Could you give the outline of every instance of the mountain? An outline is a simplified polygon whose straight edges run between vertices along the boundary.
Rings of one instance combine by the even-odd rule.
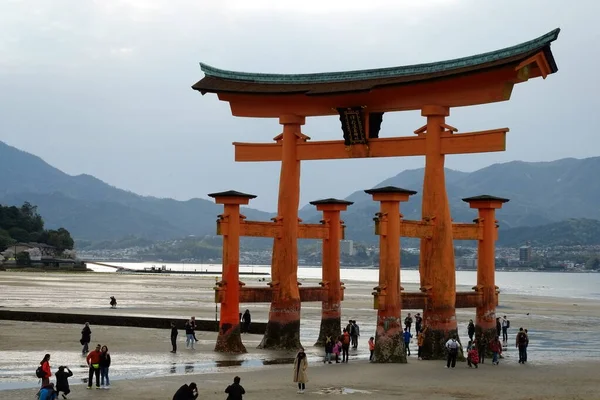
[[[469,173],[446,169],[446,183],[452,216],[455,221],[471,222],[476,216],[476,210],[470,209],[467,203],[462,202],[462,198],[483,194],[488,194],[511,199],[496,215],[502,230],[517,227],[543,225],[572,218],[584,218],[600,220],[600,209],[597,205],[597,200],[600,196],[600,179],[595,178],[600,170],[600,156],[586,159],[563,159],[551,162],[527,162],[517,161],[494,165]],[[372,201],[370,196],[361,191],[357,191],[345,198],[355,203],[341,215],[346,224],[346,238],[355,240],[374,243],[378,240],[373,233],[373,218],[379,207],[377,203]],[[406,170],[379,183],[374,187],[395,186],[418,191],[408,202],[401,204],[401,211],[406,219],[420,219],[424,168],[412,170]],[[318,221],[319,217],[316,212],[304,209],[302,216],[308,222]]]
[[[0,204],[21,205],[25,200],[37,206],[48,228],[66,227],[76,239],[94,240],[112,240],[131,235],[156,240],[173,238],[191,235],[215,234],[215,221],[218,214],[222,213],[222,206],[205,199],[193,199],[186,201],[180,201],[143,196],[111,186],[90,175],[71,176],[49,165],[40,158],[0,142]],[[268,220],[272,215],[264,212],[244,207],[244,214],[250,219]]]
[[[518,227],[499,231],[499,235],[498,246],[512,247],[521,246],[527,242],[536,247],[554,246],[593,245],[600,245],[600,220],[583,219],[570,219],[545,225],[532,227]]]

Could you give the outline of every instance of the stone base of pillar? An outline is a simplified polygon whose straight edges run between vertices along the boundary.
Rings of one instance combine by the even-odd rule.
[[[373,358],[373,362],[378,363],[407,363],[406,352],[404,343],[402,326],[401,326],[399,318],[387,317],[389,318],[379,318],[375,336],[375,346]]]
[[[494,339],[498,336],[497,331],[495,326],[492,328],[483,328],[476,324],[475,337],[475,341],[477,342],[478,348],[481,348],[482,341],[485,345],[486,357],[491,357],[493,352],[489,349],[489,345],[493,339]]]
[[[341,334],[341,317],[335,317],[333,318],[322,318],[321,321],[319,336],[315,346],[324,347],[328,336],[332,338],[335,341]]]
[[[296,350],[302,347],[300,341],[300,300],[282,303],[272,303],[269,314],[269,318],[263,339],[257,348],[261,349],[290,350]]]
[[[456,319],[454,310],[442,311],[431,311],[425,310],[423,314],[423,327],[426,328],[425,333],[424,343],[422,351],[422,357],[424,360],[435,359],[447,359],[447,352],[445,344],[455,334],[459,343],[461,343],[456,324]],[[466,351],[466,345],[465,348],[460,348],[458,353],[457,360],[465,361],[463,351]]]
[[[241,334],[240,325],[239,323],[234,326],[226,324],[222,325],[218,335],[216,344],[214,350],[218,352],[231,353],[246,353],[247,351],[241,340]]]

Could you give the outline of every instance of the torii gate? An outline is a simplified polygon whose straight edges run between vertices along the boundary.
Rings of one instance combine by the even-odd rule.
[[[235,161],[244,162],[281,161],[277,223],[281,224],[280,237],[274,242],[272,272],[274,289],[267,328],[261,345],[266,348],[294,348],[299,346],[299,327],[301,298],[297,280],[297,241],[300,229],[298,221],[300,162],[304,160],[340,159],[378,157],[426,156],[422,211],[423,222],[436,221],[427,228],[430,238],[421,240],[421,290],[427,294],[428,305],[424,312],[424,324],[428,326],[430,334],[426,338],[426,358],[442,353],[441,340],[457,329],[455,314],[456,294],[452,223],[446,191],[444,168],[444,155],[504,151],[507,128],[465,133],[445,123],[452,107],[469,106],[509,100],[514,85],[540,76],[544,78],[558,70],[549,46],[560,34],[557,29],[534,40],[493,52],[448,61],[410,66],[334,73],[287,75],[243,73],[223,70],[200,64],[206,76],[192,87],[202,93],[216,93],[220,100],[229,102],[233,116],[269,118],[278,118],[284,132],[274,137],[275,143],[235,143]],[[420,110],[427,123],[415,131],[415,137],[378,138],[384,112]],[[345,140],[314,142],[300,131],[306,117],[339,115]],[[401,311],[401,299],[398,295],[393,308]]]

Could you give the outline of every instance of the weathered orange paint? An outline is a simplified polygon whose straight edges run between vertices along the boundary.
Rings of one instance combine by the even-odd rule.
[[[416,137],[369,138],[368,146],[364,145],[346,146],[343,140],[319,141],[302,141],[297,144],[297,159],[302,160],[311,160],[388,157],[415,156],[422,156],[426,154],[426,140],[424,136]],[[463,133],[446,136],[441,138],[441,153],[446,154],[457,154],[505,151],[507,127],[493,130]],[[235,162],[249,162],[280,161],[282,157],[282,143],[249,143],[235,142]],[[359,152],[355,147],[360,147]]]
[[[422,115],[427,117],[425,171],[423,190],[422,211],[423,220],[432,222],[432,239],[421,239],[420,262],[421,290],[429,294],[430,301],[423,314],[424,325],[428,327],[433,334],[427,337],[447,337],[451,331],[455,331],[457,327],[455,312],[456,292],[453,239],[452,234],[453,228],[446,191],[444,165],[445,157],[442,153],[441,139],[445,131],[445,117],[449,115],[448,107],[434,105],[422,107]],[[425,346],[428,350],[439,351],[433,346]]]
[[[482,232],[482,236],[478,243],[477,285],[475,288],[477,292],[481,294],[482,299],[481,303],[476,310],[476,322],[477,326],[484,330],[496,330],[496,309],[498,292],[495,283],[495,253],[496,229],[495,210],[502,207],[503,201],[497,200],[479,200],[469,202],[471,208],[478,208],[478,220]]]
[[[280,220],[276,222],[252,221],[242,221],[240,224],[240,236],[253,237],[258,237],[281,238],[283,230],[283,225]],[[298,224],[298,238],[305,239],[323,239],[328,237],[330,231],[326,227],[320,224]],[[223,220],[218,220],[217,223],[218,224],[217,231],[219,235],[227,234],[229,227],[228,221]]]

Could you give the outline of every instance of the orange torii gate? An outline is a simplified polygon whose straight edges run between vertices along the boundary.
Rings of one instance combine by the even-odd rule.
[[[298,222],[300,162],[306,160],[339,159],[375,157],[425,156],[425,173],[423,189],[422,222],[404,225],[420,235],[427,231],[427,238],[421,240],[421,286],[427,305],[424,310],[424,324],[429,327],[425,348],[425,357],[435,357],[442,353],[443,338],[456,331],[456,292],[453,241],[454,234],[472,229],[468,227],[455,229],[451,219],[445,184],[444,163],[446,154],[459,154],[504,151],[507,128],[465,133],[445,123],[451,108],[509,100],[514,85],[539,76],[544,78],[558,70],[549,46],[560,34],[558,29],[536,39],[509,48],[454,60],[412,66],[334,73],[287,75],[246,73],[220,70],[201,63],[205,77],[192,87],[202,93],[216,93],[220,100],[229,102],[233,116],[278,118],[284,132],[274,137],[275,143],[235,143],[235,160],[243,162],[281,161],[281,169],[276,223],[280,224],[279,237],[274,241],[272,272],[274,286],[267,328],[261,347],[270,348],[289,348],[298,347],[301,296],[297,280],[297,242],[302,228]],[[420,110],[427,123],[414,132],[417,136],[407,137],[378,138],[384,112]],[[306,117],[339,115],[345,140],[312,142],[301,130]],[[494,313],[488,273],[478,286],[487,302],[478,312],[484,322]],[[400,319],[401,295],[395,295],[392,315],[387,316],[388,326],[391,318]],[[399,287],[399,273],[393,273],[386,289]],[[377,362],[402,361],[402,358],[381,355]],[[479,244],[489,261],[489,240],[483,245]],[[395,340],[395,330],[383,331],[387,339]],[[496,203],[489,199],[486,204],[493,210]],[[386,270],[397,264],[395,255]],[[491,220],[488,212],[482,219]],[[477,208],[477,201],[470,206]]]

